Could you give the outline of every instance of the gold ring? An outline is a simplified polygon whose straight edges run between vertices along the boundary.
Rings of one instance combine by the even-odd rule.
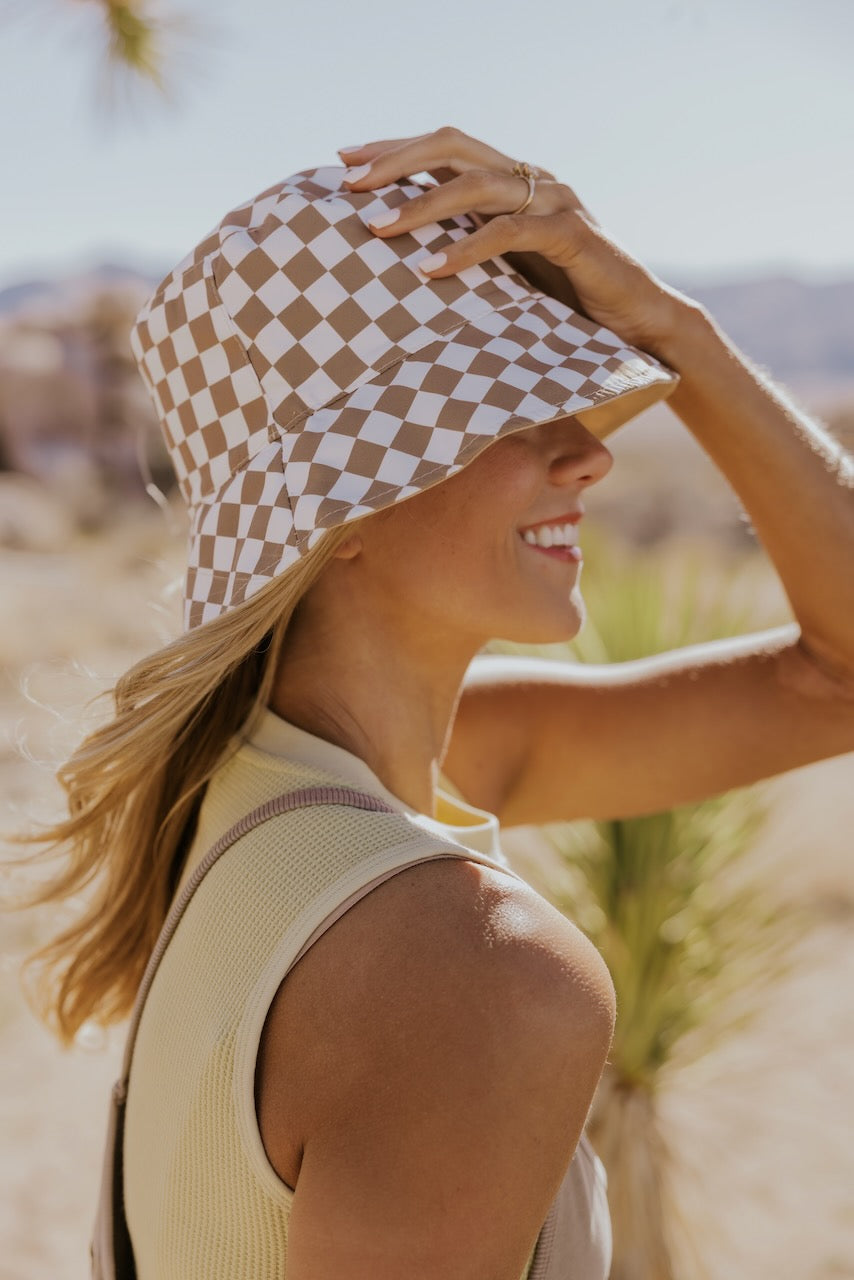
[[[517,209],[512,211],[513,215],[523,212],[530,204],[533,198],[536,178],[540,177],[539,170],[523,162],[515,162],[512,171],[512,175],[522,177],[528,182],[528,193],[526,198],[522,204]]]

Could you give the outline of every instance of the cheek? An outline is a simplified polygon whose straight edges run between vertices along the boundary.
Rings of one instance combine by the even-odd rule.
[[[512,438],[496,442],[456,475],[418,497],[425,501],[420,516],[449,544],[495,545],[515,529],[536,499],[542,485],[542,473],[528,450]]]
[[[497,584],[507,577],[508,558],[500,541],[501,534],[494,528],[490,529],[462,493],[454,494],[449,488],[447,493],[427,501],[417,511],[415,502],[404,520],[404,503],[400,509],[400,518],[389,524],[387,550],[384,560],[385,591],[408,615],[441,616],[447,619],[469,616],[474,604],[485,596],[494,597]],[[503,526],[506,541],[506,520]]]
[[[506,575],[516,551],[516,530],[538,495],[543,480],[528,451],[511,440],[497,442],[454,476],[387,510],[378,517],[376,544],[388,588],[410,599],[426,590],[468,595],[492,575]]]

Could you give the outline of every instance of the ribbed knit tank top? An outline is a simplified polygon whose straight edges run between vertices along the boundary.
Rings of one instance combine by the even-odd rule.
[[[210,846],[243,815],[278,794],[307,786],[342,785],[378,796],[398,812],[376,813],[339,805],[306,807],[274,818],[238,840],[204,877],[163,957],[143,1011],[129,1078],[124,1143],[124,1183],[127,1218],[140,1280],[285,1280],[289,1216],[294,1195],[267,1160],[257,1121],[254,1096],[256,1058],[266,1015],[282,979],[316,939],[361,897],[400,869],[437,857],[460,856],[516,876],[500,846],[498,818],[468,805],[445,778],[435,792],[435,817],[421,814],[390,793],[362,759],[266,711],[249,738],[221,765],[208,784],[178,893]],[[606,1280],[612,1257],[605,1169],[583,1133],[521,1280]]]

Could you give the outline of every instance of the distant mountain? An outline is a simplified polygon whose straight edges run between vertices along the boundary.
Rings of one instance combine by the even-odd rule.
[[[39,279],[17,282],[0,289],[0,315],[8,315],[29,310],[33,307],[52,306],[84,297],[101,289],[128,285],[147,290],[152,288],[165,276],[166,269],[155,275],[144,273],[123,264],[103,263],[86,272],[50,279]]]
[[[54,295],[56,290],[55,282],[44,280],[34,280],[20,283],[0,289],[0,313],[12,313],[25,307],[34,301],[40,301]]]
[[[672,280],[663,275],[664,279],[704,305],[741,350],[781,380],[797,382],[830,376],[835,379],[854,378],[854,277],[827,283],[808,283],[791,276],[775,276],[715,285]]]

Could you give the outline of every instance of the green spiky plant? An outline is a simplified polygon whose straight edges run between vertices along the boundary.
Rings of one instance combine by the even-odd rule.
[[[588,1131],[608,1173],[614,1247],[611,1280],[679,1280],[708,1274],[682,1213],[675,1176],[679,1163],[678,1143],[662,1126],[658,1101],[675,1073],[748,1022],[761,1005],[761,992],[786,970],[789,945],[803,923],[791,910],[780,914],[765,883],[756,882],[748,857],[768,811],[760,783],[665,812],[610,820],[548,825],[542,830],[558,854],[561,876],[550,888],[551,900],[588,934],[607,962],[616,988],[618,1015],[613,1045],[590,1115]],[[566,645],[533,648],[496,642],[493,651],[534,653],[589,663],[620,662],[792,621],[781,598],[761,606],[762,587],[773,586],[762,553],[741,556],[739,567],[725,562],[714,547],[675,541],[641,553],[590,526],[583,539],[592,569],[582,588],[588,616],[577,638]]]
[[[101,8],[106,36],[108,57],[113,63],[127,68],[144,79],[152,81],[159,89],[163,88],[162,26],[145,2],[136,0],[90,0]]]
[[[90,15],[100,29],[103,45],[100,88],[100,105],[112,112],[121,94],[129,99],[146,90],[154,90],[159,99],[173,101],[178,83],[177,70],[181,70],[180,81],[187,80],[188,64],[212,34],[209,18],[205,17],[204,23],[177,8],[171,1],[151,0],[72,0],[77,9]]]

